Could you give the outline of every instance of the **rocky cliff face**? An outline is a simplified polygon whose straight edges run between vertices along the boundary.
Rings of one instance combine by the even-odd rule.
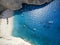
[[[0,5],[0,14],[5,10],[7,9],[3,6],[1,5]]]
[[[22,1],[20,0],[1,0],[0,4],[1,2],[1,6],[2,5],[7,8],[12,10],[16,10],[22,8],[21,5],[22,5]]]
[[[53,0],[24,0],[23,3],[31,4],[36,5],[40,5],[51,2]]]
[[[22,3],[32,4],[36,5],[40,5],[53,1],[51,0],[0,0],[0,14],[1,12],[1,11],[5,10],[7,8],[13,10],[17,10],[22,8]]]

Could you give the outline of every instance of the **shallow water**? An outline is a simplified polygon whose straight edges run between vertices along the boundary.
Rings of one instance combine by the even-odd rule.
[[[35,45],[60,45],[60,4],[59,6],[60,0],[54,0],[54,1],[47,5],[40,6],[28,5],[25,4],[24,6],[23,4],[23,8],[21,10],[15,11],[14,16],[14,24],[13,22],[14,28],[12,34],[13,36],[22,38],[23,39],[29,42],[34,44]]]

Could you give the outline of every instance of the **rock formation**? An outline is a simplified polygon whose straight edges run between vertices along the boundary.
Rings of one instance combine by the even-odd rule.
[[[53,0],[0,0],[0,5],[3,5],[4,7],[12,10],[17,10],[21,8],[22,8],[22,3],[32,4],[37,5],[41,5],[45,3],[47,3]],[[2,10],[5,9],[1,6],[0,7],[1,10],[0,11]],[[2,8],[1,9],[1,7],[2,7]]]

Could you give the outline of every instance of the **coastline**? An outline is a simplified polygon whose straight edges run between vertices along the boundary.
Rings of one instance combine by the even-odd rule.
[[[13,19],[14,17],[12,15],[11,13],[13,12],[10,13],[9,11],[11,10],[8,10],[4,13],[2,14],[5,16],[2,16],[1,23],[1,28],[0,32],[1,30],[1,35],[0,36],[3,38],[0,38],[0,45],[32,45],[28,42],[24,41],[25,40],[20,38],[14,37],[11,35],[13,28]],[[12,17],[10,17],[8,16],[9,17],[8,19],[8,23],[7,25],[7,21],[6,17],[7,18],[7,15],[11,15]]]

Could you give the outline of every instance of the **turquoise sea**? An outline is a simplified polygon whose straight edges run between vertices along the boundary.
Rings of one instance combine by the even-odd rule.
[[[23,8],[19,10],[16,10],[14,13],[14,18],[13,23],[14,21],[13,26],[13,30],[12,35],[16,37],[19,37],[35,45],[60,45],[60,0],[53,0],[51,3],[42,5],[38,6],[40,5],[33,5],[23,4]]]

